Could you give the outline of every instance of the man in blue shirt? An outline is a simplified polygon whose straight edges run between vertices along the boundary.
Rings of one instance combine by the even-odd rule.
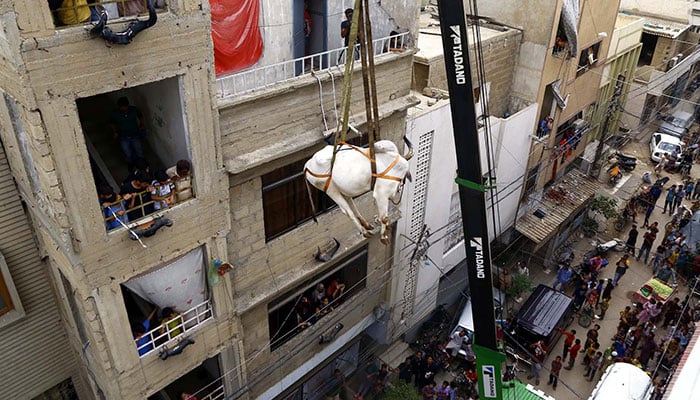
[[[570,268],[568,264],[560,265],[555,283],[554,282],[553,288],[562,292],[566,284],[570,281],[573,274],[572,270]],[[558,290],[557,287],[559,284],[560,288]]]
[[[146,354],[154,349],[150,336],[145,335],[149,331],[150,325],[150,321],[155,314],[158,308],[156,306],[152,311],[142,323],[136,323],[132,325],[132,331],[137,348],[139,356],[140,357]]]

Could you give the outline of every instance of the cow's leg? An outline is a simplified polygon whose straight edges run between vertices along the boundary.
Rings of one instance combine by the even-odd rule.
[[[355,210],[354,204],[351,206],[348,200],[352,201],[351,199],[347,198],[341,194],[339,192],[332,183],[331,184],[326,193],[336,203],[341,210],[355,225],[357,229],[361,232],[364,237],[369,238],[373,234],[363,227],[359,220]]]
[[[383,190],[377,190],[379,185],[376,185],[373,193],[375,201],[377,206],[378,212],[378,218],[381,224],[380,237],[380,241],[385,245],[389,245],[390,242],[387,231],[387,225],[389,221],[388,216],[389,199],[390,195]]]
[[[360,223],[366,230],[371,231],[375,228],[374,227],[366,221],[359,211],[354,203],[353,199],[351,197],[347,197],[347,201],[352,211]]]

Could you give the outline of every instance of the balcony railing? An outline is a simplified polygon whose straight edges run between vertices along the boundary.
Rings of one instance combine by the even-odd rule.
[[[155,210],[154,203],[163,203],[163,200],[152,200],[146,201],[141,204],[135,204],[133,208],[126,208],[130,198],[136,197],[138,202],[139,197],[143,198],[155,192],[157,197],[160,192],[160,184],[155,184],[151,185],[144,190],[140,192],[130,194],[129,199],[123,199],[120,195],[117,201],[111,203],[107,202],[102,202],[103,217],[108,231],[118,228],[123,227],[122,223],[130,228],[134,228],[144,223],[148,222],[147,218],[151,215],[188,200],[194,198],[193,183],[193,178],[191,175],[172,182],[165,183],[172,186],[170,190],[174,195],[174,200],[172,204],[168,205],[163,205],[157,210]],[[133,219],[125,217],[134,212],[141,217]],[[123,223],[114,220],[117,218]]]
[[[208,300],[168,320],[146,333],[141,339],[135,340],[139,352],[141,357],[158,350],[161,346],[166,345],[178,337],[193,330],[206,321],[212,318],[211,304]],[[148,338],[139,347],[138,344],[144,338]],[[147,351],[141,351],[144,349],[150,349]]]
[[[197,397],[201,400],[218,400],[225,399],[226,395],[225,394],[225,390],[223,385],[221,385],[205,396],[201,397]]]
[[[218,98],[226,98],[247,93],[301,77],[310,75],[312,70],[316,72],[327,70],[333,67],[345,65],[346,48],[343,47],[315,54],[249,70],[217,78],[216,83]],[[376,57],[405,49],[408,44],[409,33],[407,32],[373,40],[374,53]],[[359,60],[359,53],[355,59]]]

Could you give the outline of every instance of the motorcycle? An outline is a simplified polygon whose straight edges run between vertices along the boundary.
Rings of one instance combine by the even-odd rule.
[[[613,239],[603,243],[596,239],[591,244],[595,247],[584,254],[584,260],[588,260],[596,256],[604,257],[610,250],[621,251],[625,249],[626,245],[624,241],[617,238]]]
[[[609,160],[615,159],[617,164],[619,164],[621,168],[627,171],[631,171],[635,169],[638,162],[637,158],[633,156],[627,155],[618,151],[616,151],[610,156]]]

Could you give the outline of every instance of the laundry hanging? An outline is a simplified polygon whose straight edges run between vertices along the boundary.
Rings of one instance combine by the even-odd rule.
[[[217,75],[233,72],[249,67],[259,60],[263,49],[263,42],[259,24],[260,11],[259,0],[210,0],[212,27],[212,36],[214,47],[215,70]]]

